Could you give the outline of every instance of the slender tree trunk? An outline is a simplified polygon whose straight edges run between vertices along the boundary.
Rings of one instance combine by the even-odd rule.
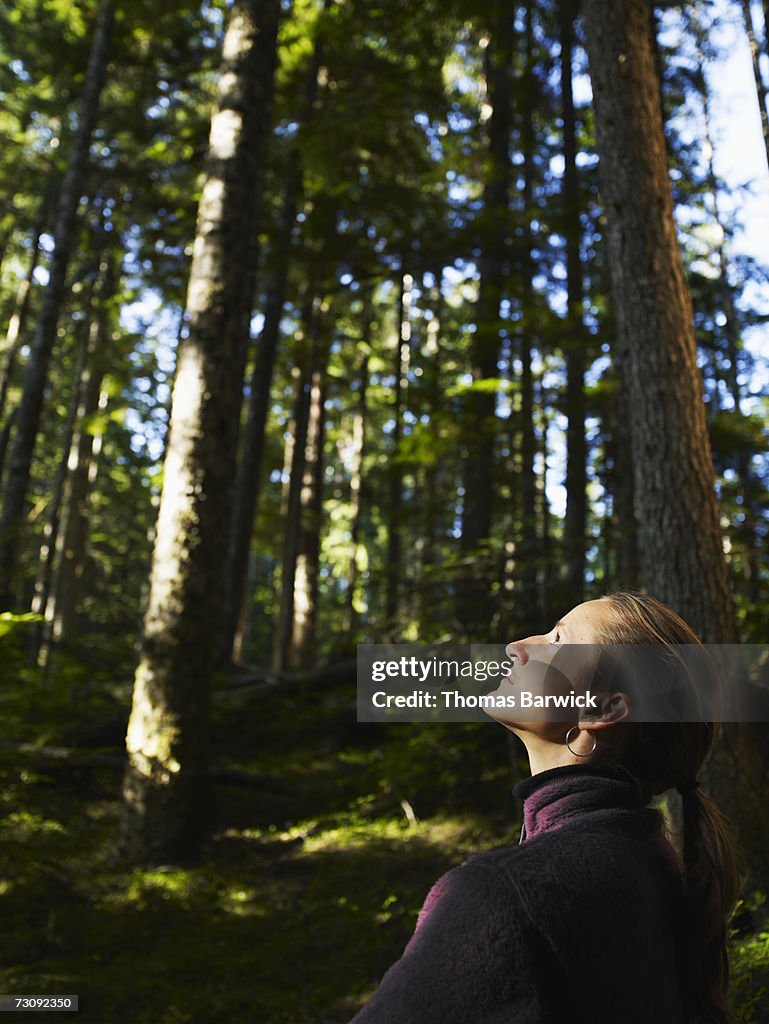
[[[358,385],[357,404],[353,424],[353,447],[350,472],[350,494],[351,516],[350,541],[350,560],[347,579],[345,632],[350,645],[354,640],[357,618],[356,601],[358,582],[358,561],[361,537],[362,517],[362,468],[365,449],[365,441],[367,421],[367,400],[372,320],[373,316],[369,295],[364,302],[363,321],[364,340],[360,357],[360,367],[358,373]]]
[[[320,310],[316,329],[319,335],[317,359],[310,380],[308,417],[300,497],[299,525],[293,591],[291,635],[286,666],[296,669],[305,669],[314,666],[316,657],[317,601],[322,511],[324,461],[326,375],[329,346],[324,313]]]
[[[260,490],[265,434],[271,388],[280,335],[280,323],[283,312],[288,271],[288,245],[297,210],[297,192],[285,196],[282,221],[287,233],[278,245],[277,262],[272,275],[266,301],[263,326],[257,342],[257,353],[250,382],[248,411],[238,464],[233,505],[233,515],[226,581],[227,594],[216,660],[222,664],[231,656],[237,662],[245,657],[244,638],[250,591],[248,575],[249,553]]]
[[[2,486],[5,463],[11,435],[18,413],[18,407],[14,407],[7,416],[0,432],[0,486]]]
[[[595,107],[601,188],[608,226],[608,240],[614,298],[620,329],[620,358],[625,408],[629,408],[640,528],[641,579],[644,587],[681,613],[707,643],[736,643],[737,631],[722,540],[700,373],[697,366],[692,310],[677,242],[661,118],[661,95],[654,62],[647,3],[642,0],[628,0],[615,4],[584,0],[585,28]],[[764,811],[765,773],[753,728],[744,722],[727,723],[711,763],[709,784],[738,827],[753,868],[765,878],[768,871],[769,828]],[[740,708],[736,689],[726,696],[729,701]]]
[[[101,427],[83,426],[107,408],[108,392],[102,389],[103,367],[94,365],[90,370],[84,391],[80,428],[74,441],[69,464],[70,469],[65,510],[62,519],[59,548],[56,556],[52,594],[46,610],[46,629],[44,635],[44,661],[48,660],[52,645],[66,644],[74,635],[81,580],[85,559],[88,534],[89,506],[97,474],[98,458],[101,448]]]
[[[143,640],[127,734],[128,764],[124,781],[124,839],[127,852],[142,862],[188,857],[210,824],[207,785],[210,689],[215,640],[223,595],[221,567],[226,554],[247,337],[245,330],[251,306],[248,260],[250,235],[256,230],[254,188],[269,109],[264,90],[264,60],[270,58],[269,27],[276,23],[275,0],[234,0],[225,35],[216,109],[211,120],[206,177],[200,201],[187,300],[189,331],[179,350]]]
[[[752,14],[750,0],[741,0],[745,27],[751,54],[752,67],[761,122],[762,133],[767,161],[767,165],[769,169],[769,107],[767,95],[767,87],[763,77],[759,59],[760,50],[755,31]]]
[[[74,619],[74,609],[87,529],[86,508],[88,497],[94,436],[86,425],[98,409],[103,378],[107,364],[106,351],[109,344],[110,324],[108,305],[117,288],[115,262],[113,253],[104,253],[100,262],[100,280],[96,291],[94,312],[78,369],[72,398],[71,419],[62,467],[61,488],[57,487],[45,541],[47,550],[43,569],[37,584],[33,609],[44,617],[34,652],[39,664],[47,664],[54,630],[62,636],[62,626],[69,629]]]
[[[94,311],[95,280],[91,286],[86,302],[85,319],[81,328],[71,395],[62,437],[58,466],[51,486],[45,526],[39,552],[39,568],[31,604],[31,611],[45,618],[53,575],[55,555],[57,548],[68,468],[88,365],[104,335],[104,310]],[[29,654],[30,660],[34,662],[38,660],[43,639],[43,621],[39,621],[30,633]],[[99,274],[104,276],[106,269],[100,258]]]
[[[246,658],[245,638],[250,602],[249,555],[260,492],[265,433],[274,370],[280,337],[280,325],[283,313],[290,258],[291,240],[303,187],[303,173],[300,150],[297,146],[290,155],[277,238],[271,250],[272,265],[264,312],[264,320],[257,344],[257,351],[250,382],[248,410],[238,463],[226,576],[226,595],[221,634],[217,642],[217,663],[222,664],[231,659],[238,663]],[[306,125],[313,117],[319,89],[319,74],[324,52],[324,39],[318,35],[306,77],[300,122]]]
[[[116,0],[101,0],[88,65],[79,121],[60,194],[54,231],[55,245],[35,335],[27,364],[10,463],[3,495],[3,507],[0,519],[0,608],[9,607],[12,602],[13,584],[19,557],[19,548],[29,488],[31,467],[51,358],[56,338],[58,317],[64,296],[67,268],[76,236],[77,212],[83,189],[91,140],[98,114],[99,102],[110,49]]]
[[[290,650],[293,630],[296,570],[301,526],[303,481],[305,474],[305,462],[310,414],[312,381],[317,369],[320,352],[320,299],[312,296],[312,290],[308,288],[302,312],[302,340],[308,339],[305,350],[304,366],[298,376],[292,429],[286,453],[286,461],[290,457],[290,475],[283,502],[285,529],[280,585],[280,596],[273,640],[273,668],[278,671],[285,669],[290,662]]]
[[[487,99],[491,111],[487,124],[487,147],[488,169],[484,190],[479,292],[476,308],[476,331],[472,338],[471,359],[472,383],[478,388],[468,393],[465,400],[466,412],[463,509],[460,548],[467,569],[458,583],[458,617],[468,635],[474,635],[489,620],[490,580],[493,570],[490,554],[493,502],[495,489],[494,460],[496,425],[496,392],[485,383],[499,378],[498,362],[500,350],[500,309],[508,260],[509,202],[511,167],[509,152],[512,122],[512,69],[515,34],[513,7],[497,0],[486,6],[490,33],[484,53]]]
[[[563,192],[566,246],[568,339],[566,345],[567,382],[566,386],[567,444],[566,488],[567,500],[564,528],[564,558],[562,578],[564,608],[583,602],[586,544],[587,500],[584,373],[586,340],[582,316],[583,292],[584,288],[580,247],[581,238],[579,193],[576,160],[576,123],[572,84],[572,67],[576,3],[571,2],[560,7],[561,81],[564,167]]]
[[[713,217],[717,230],[717,241],[715,249],[718,262],[721,295],[725,322],[723,327],[728,365],[727,380],[735,411],[738,415],[742,415],[742,398],[739,380],[739,356],[741,341],[738,318],[733,289],[729,279],[729,259],[727,251],[727,230],[722,219],[719,204],[719,189],[714,163],[714,149],[710,126],[710,111],[707,84],[703,74],[698,83],[702,99],[704,118],[704,130],[708,156],[708,183],[710,191]],[[752,470],[750,458],[745,449],[740,449],[735,460],[737,472],[742,485],[744,518],[740,531],[745,550],[747,586],[747,598],[755,606],[760,599],[761,579],[759,555],[762,544],[757,528],[761,518],[761,509],[756,500],[756,495],[761,489]]]
[[[535,464],[537,440],[535,427],[533,357],[536,326],[533,285],[534,270],[532,221],[533,215],[533,153],[535,145],[534,120],[533,35],[532,2],[526,5],[525,33],[525,60],[521,100],[521,148],[524,160],[522,198],[523,202],[521,303],[522,313],[520,341],[522,368],[520,384],[521,394],[521,528],[518,555],[519,573],[517,629],[525,635],[537,632],[544,611],[539,604],[538,562],[541,551],[537,534],[537,482]]]
[[[538,454],[542,463],[542,472],[536,476],[539,567],[538,572],[538,606],[546,620],[552,619],[553,613],[557,618],[561,613],[558,609],[562,607],[559,596],[554,590],[554,581],[558,575],[557,563],[552,554],[553,547],[551,535],[551,510],[547,493],[548,477],[548,466],[547,461],[549,450],[548,440],[549,418],[548,392],[540,375],[537,397],[541,418],[541,430]]]
[[[406,406],[407,376],[410,357],[410,339],[411,335],[410,312],[412,277],[406,272],[403,259],[401,263],[398,314],[397,339],[394,360],[394,389],[392,405],[393,423],[392,448],[388,471],[389,484],[387,564],[385,611],[388,635],[394,639],[399,633],[399,622],[402,562],[402,542],[401,533],[403,522],[402,507],[403,503],[402,486],[403,470],[400,462],[403,414]]]
[[[29,310],[32,287],[40,256],[40,240],[46,224],[47,217],[44,203],[38,222],[33,231],[29,269],[25,278],[19,284],[13,313],[10,319],[3,348],[3,358],[0,370],[0,423],[4,418],[8,391],[18,356],[23,343]],[[0,478],[2,475],[2,464],[0,464]]]
[[[441,480],[443,457],[439,443],[431,453],[424,469],[424,514],[422,522],[422,577],[420,591],[420,618],[423,623],[431,621],[436,615],[436,610],[443,602],[443,588],[439,587],[436,572],[440,557],[438,542],[443,527],[442,498],[443,493]],[[445,412],[445,399],[441,392],[441,329],[443,313],[442,279],[443,267],[433,270],[434,285],[430,290],[430,304],[432,316],[427,325],[423,369],[425,380],[426,411],[430,419],[430,429],[436,431],[436,442],[440,437],[440,421]]]

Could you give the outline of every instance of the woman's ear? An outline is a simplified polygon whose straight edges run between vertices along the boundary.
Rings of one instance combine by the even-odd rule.
[[[585,714],[579,723],[579,728],[587,730],[595,730],[608,727],[626,720],[630,717],[632,709],[628,695],[622,691],[595,695],[599,708],[590,714]]]

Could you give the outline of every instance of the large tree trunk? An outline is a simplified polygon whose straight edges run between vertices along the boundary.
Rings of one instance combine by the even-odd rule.
[[[13,600],[13,584],[19,556],[19,548],[29,488],[32,459],[39,426],[50,361],[56,339],[58,318],[64,295],[67,267],[76,236],[77,212],[83,188],[91,140],[98,114],[99,102],[110,49],[116,0],[101,0],[87,70],[79,121],[60,194],[54,232],[55,244],[36,331],[26,368],[23,391],[16,421],[15,436],[3,496],[3,507],[0,519],[0,608],[9,608]]]
[[[211,121],[206,179],[200,201],[187,300],[189,331],[179,350],[143,640],[127,734],[128,763],[124,783],[124,838],[127,851],[141,862],[189,856],[210,822],[206,794],[210,692],[217,619],[223,596],[221,568],[226,554],[249,315],[249,239],[255,230],[255,182],[269,106],[266,101],[264,61],[273,62],[277,0],[234,0],[225,37],[216,109]]]
[[[609,423],[604,426],[604,434],[608,429],[607,453],[612,464],[608,475],[612,498],[612,508],[610,524],[614,553],[614,579],[611,586],[620,589],[631,589],[638,585],[639,574],[638,516],[636,509],[631,431],[624,414],[624,399],[618,386],[612,393],[609,409]],[[612,359],[616,367],[616,354]]]
[[[478,387],[466,395],[465,439],[467,446],[464,468],[464,496],[460,548],[466,568],[458,582],[458,617],[469,637],[476,633],[489,620],[490,580],[493,571],[490,552],[494,487],[494,452],[496,417],[496,390],[488,390],[488,382],[499,378],[498,360],[500,351],[500,309],[508,260],[509,206],[511,166],[509,154],[512,114],[512,68],[515,33],[513,7],[498,0],[488,6],[489,37],[484,53],[487,96],[487,103],[491,110],[487,125],[488,170],[484,188],[482,254],[479,262],[480,280],[471,355],[472,383]]]
[[[626,408],[630,411],[636,494],[640,515],[640,564],[642,585],[683,615],[707,643],[735,643],[738,637],[723,547],[691,307],[677,242],[661,117],[661,93],[655,66],[648,7],[644,0],[624,0],[616,4],[584,0],[585,25],[596,116],[602,198],[606,212],[613,291],[620,332],[619,360]],[[724,726],[724,738],[715,751],[709,783],[737,825],[753,868],[766,873],[769,827],[764,811],[765,773],[750,725],[738,722]]]
[[[585,398],[584,385],[586,340],[582,316],[583,278],[580,245],[581,240],[580,205],[576,160],[576,123],[572,84],[572,68],[576,3],[570,2],[560,8],[561,88],[563,128],[564,177],[563,181],[564,231],[566,243],[567,297],[567,339],[565,346],[567,376],[565,408],[568,421],[566,483],[567,502],[564,526],[564,559],[561,579],[564,607],[574,606],[584,599],[587,506],[586,495],[586,470],[587,448],[585,434]]]
[[[682,611],[705,639],[732,643],[736,637],[734,613],[724,557],[700,373],[697,366],[692,310],[677,242],[661,121],[660,89],[654,63],[647,4],[640,0],[627,0],[611,5],[585,0],[585,23],[596,114],[602,196],[607,218],[613,291],[621,342],[619,356],[626,409],[632,409],[631,428],[637,499],[641,508],[640,537],[642,579],[660,599]]]

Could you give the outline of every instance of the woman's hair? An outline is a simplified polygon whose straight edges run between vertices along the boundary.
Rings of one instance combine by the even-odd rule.
[[[713,801],[700,789],[692,786],[717,737],[719,723],[704,721],[641,722],[629,724],[627,744],[619,756],[624,767],[639,780],[646,800],[675,787],[688,787],[682,796],[684,882],[687,917],[687,981],[690,1024],[725,1024],[733,1020],[726,998],[729,974],[726,940],[727,920],[739,893],[740,875],[736,853],[728,824]],[[658,600],[637,592],[618,592],[605,596],[614,609],[609,624],[601,630],[601,640],[610,644],[665,645],[666,668],[676,672],[679,688],[697,703],[697,687],[709,687],[718,681],[708,654],[697,635],[680,616]],[[686,651],[702,651],[704,673],[691,673],[691,659],[679,657],[674,645],[692,645]]]

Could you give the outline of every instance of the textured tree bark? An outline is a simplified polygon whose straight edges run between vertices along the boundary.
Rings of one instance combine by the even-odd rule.
[[[60,194],[54,231],[55,245],[36,330],[26,368],[22,396],[18,410],[14,440],[3,496],[3,508],[0,517],[0,608],[10,608],[29,487],[32,460],[38,431],[49,366],[56,339],[58,317],[64,296],[67,267],[76,236],[77,212],[82,193],[91,140],[98,114],[99,103],[111,44],[115,0],[101,0],[87,70],[79,121]]]
[[[564,167],[563,190],[566,248],[567,292],[567,322],[568,338],[565,345],[567,376],[565,403],[567,421],[566,513],[564,523],[564,560],[561,578],[562,602],[564,607],[572,607],[584,600],[587,507],[586,496],[586,475],[585,400],[584,385],[586,340],[582,316],[583,278],[580,250],[581,233],[580,220],[580,202],[576,161],[576,123],[572,83],[572,68],[576,3],[571,2],[560,6],[561,89]]]
[[[623,413],[624,399],[618,388],[611,404],[612,412],[610,434],[610,453],[612,462],[611,481],[613,503],[612,516],[613,538],[616,552],[615,565],[616,578],[613,586],[620,589],[631,589],[637,586],[640,574],[639,567],[638,515],[636,508],[631,429]],[[614,359],[615,366],[618,359],[615,354]]]
[[[463,476],[464,494],[460,551],[467,568],[457,583],[458,598],[457,614],[468,635],[474,634],[489,618],[491,562],[489,551],[494,490],[494,461],[496,390],[483,383],[499,378],[498,360],[500,351],[500,309],[508,259],[510,168],[509,150],[512,122],[512,69],[515,34],[513,8],[497,0],[487,6],[490,37],[484,52],[487,98],[490,115],[487,122],[488,170],[484,188],[482,254],[479,262],[480,280],[471,353],[473,383],[479,389],[468,393],[465,400],[465,436],[467,447]]]
[[[615,4],[584,0],[585,29],[595,107],[602,197],[607,219],[612,285],[621,341],[618,348],[625,412],[630,421],[639,525],[640,570],[642,586],[681,613],[707,643],[729,643],[738,639],[722,540],[701,379],[697,365],[692,310],[677,243],[661,118],[661,97],[646,0],[624,0]],[[764,812],[765,773],[751,726],[738,721],[725,726],[711,763],[709,785],[736,823],[753,868],[765,877],[768,867],[769,829]]]
[[[247,338],[246,327],[251,306],[248,263],[249,239],[255,228],[255,182],[268,109],[263,88],[264,26],[274,24],[274,0],[234,0],[225,36],[216,107],[211,121],[206,177],[200,201],[187,300],[189,331],[179,350],[144,632],[127,735],[128,764],[124,779],[124,843],[127,854],[142,862],[190,857],[208,824],[207,781],[210,690],[218,612],[223,601],[222,566],[225,559]]]
[[[606,215],[613,292],[621,341],[619,356],[625,413],[631,424],[636,493],[640,512],[641,573],[644,584],[665,602],[682,611],[706,641],[733,642],[737,635],[723,548],[701,380],[698,368],[691,306],[676,237],[661,121],[661,99],[651,43],[647,4],[642,0],[627,0],[611,5],[585,0],[585,26],[596,115],[602,197]]]

